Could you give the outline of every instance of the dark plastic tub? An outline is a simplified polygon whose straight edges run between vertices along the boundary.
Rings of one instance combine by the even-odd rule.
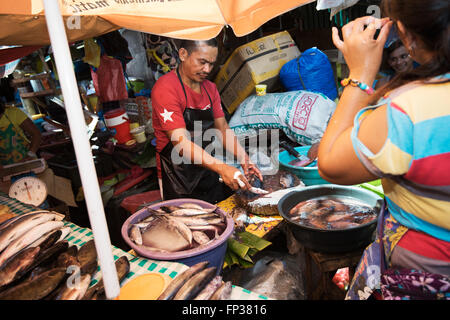
[[[176,252],[166,253],[154,252],[146,250],[140,248],[129,238],[128,233],[130,225],[142,220],[151,215],[144,207],[128,218],[123,225],[121,230],[122,236],[126,243],[138,254],[144,257],[149,258],[154,260],[178,262],[190,266],[203,261],[209,261],[209,266],[213,266],[217,267],[217,274],[221,273],[224,261],[225,254],[227,247],[227,241],[234,231],[234,222],[233,218],[225,213],[219,208],[215,211],[225,217],[226,223],[226,228],[218,238],[207,245],[198,247],[193,249]],[[212,208],[214,205],[204,201],[195,199],[183,198],[185,199],[177,199],[160,202],[147,207],[155,210],[163,206],[171,205],[176,206],[186,202],[195,203],[205,208]]]
[[[378,215],[382,206],[383,199],[376,194],[363,188],[330,184],[322,185],[310,186],[298,191],[294,191],[287,194],[281,198],[278,204],[278,209],[281,215],[287,222],[295,238],[304,246],[315,251],[327,253],[335,253],[350,252],[358,249],[363,248],[372,242],[377,223],[377,219],[362,225],[345,229],[333,230],[325,230],[307,226],[301,224],[290,220],[289,214],[290,209],[300,202],[325,196],[331,196],[339,198],[356,200],[373,208]]]

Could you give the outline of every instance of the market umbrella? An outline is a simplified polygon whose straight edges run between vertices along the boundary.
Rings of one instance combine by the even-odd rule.
[[[192,39],[209,39],[218,35],[224,26],[230,26],[238,38],[254,31],[266,22],[275,17],[314,0],[171,0],[56,0],[59,2],[69,42],[81,40],[107,33],[120,28],[124,28],[173,38]],[[50,45],[44,13],[44,8],[42,0],[15,0],[13,1],[3,1],[0,10],[0,45]]]
[[[80,98],[68,44],[68,40],[84,39],[122,27],[135,30],[172,37],[196,39],[208,39],[218,34],[224,25],[230,25],[236,34],[241,36],[252,32],[265,22],[274,17],[301,5],[313,1],[307,0],[260,1],[252,0],[184,0],[154,2],[150,0],[109,0],[86,2],[73,0],[69,1],[57,0],[14,0],[9,9],[7,5],[2,4],[0,23],[0,44],[52,44],[57,69],[64,98],[66,110],[87,206],[107,298],[112,299],[118,297],[120,290],[105,215],[91,150],[81,106]],[[67,21],[71,21],[71,26],[78,26],[81,33],[73,32],[74,29],[68,28],[69,39],[66,32]],[[74,12],[82,15],[78,22],[70,17]],[[18,25],[1,25],[6,21],[10,21],[15,18]],[[48,32],[43,32],[42,22],[45,21]],[[93,30],[86,30],[85,21]],[[31,27],[34,18],[35,26],[37,32]],[[104,24],[111,23],[111,30]],[[67,20],[62,20],[65,14]]]

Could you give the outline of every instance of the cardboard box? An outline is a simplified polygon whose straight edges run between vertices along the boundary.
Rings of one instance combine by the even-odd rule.
[[[239,47],[232,53],[215,78],[215,82],[219,91],[223,105],[231,115],[241,102],[250,95],[255,93],[255,85],[261,83],[267,85],[267,92],[271,92],[280,86],[279,79],[279,72],[282,66],[287,62],[300,56],[300,52],[293,39],[287,31],[282,31],[250,42]]]

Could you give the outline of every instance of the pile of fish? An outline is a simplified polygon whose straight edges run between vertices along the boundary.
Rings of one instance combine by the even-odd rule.
[[[291,221],[307,226],[316,228],[329,230],[338,229],[345,229],[366,224],[376,219],[377,216],[373,208],[356,202],[345,202],[336,198],[325,198],[323,199],[314,199],[303,201],[295,205],[289,212],[289,217]]]
[[[146,250],[158,252],[174,252],[191,249],[208,244],[219,237],[226,228],[226,221],[225,217],[216,211],[218,207],[208,208],[204,208],[195,203],[184,203],[177,206],[162,206],[156,210],[147,208],[147,212],[151,214],[140,221],[130,225],[129,232],[129,238],[139,247]]]
[[[104,294],[104,289],[101,281],[97,282],[93,287],[89,288],[92,278],[98,267],[94,240],[86,242],[80,249],[75,245],[69,246],[68,241],[63,239],[70,233],[70,227],[65,227],[62,220],[64,216],[56,212],[42,210],[16,216],[5,221],[0,226],[0,300],[37,300],[42,299],[73,300],[102,298]],[[129,271],[129,260],[125,257],[121,257],[115,262],[119,278],[123,279]]]
[[[164,291],[158,298],[158,300],[227,300],[230,298],[232,289],[231,281],[223,282],[221,275],[216,275],[217,267],[208,267],[209,261],[203,261],[192,266],[188,269],[175,277],[170,283]]]

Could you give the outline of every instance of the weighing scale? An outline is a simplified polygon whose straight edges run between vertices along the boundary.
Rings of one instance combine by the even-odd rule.
[[[44,208],[49,207],[45,200],[46,200],[48,193],[47,187],[44,181],[36,177],[36,175],[43,172],[47,167],[47,165],[44,159],[36,159],[32,160],[14,164],[3,166],[3,171],[5,174],[3,178],[3,182],[11,181],[11,185],[9,189],[9,197],[14,198],[26,204],[35,205],[33,206]]]

